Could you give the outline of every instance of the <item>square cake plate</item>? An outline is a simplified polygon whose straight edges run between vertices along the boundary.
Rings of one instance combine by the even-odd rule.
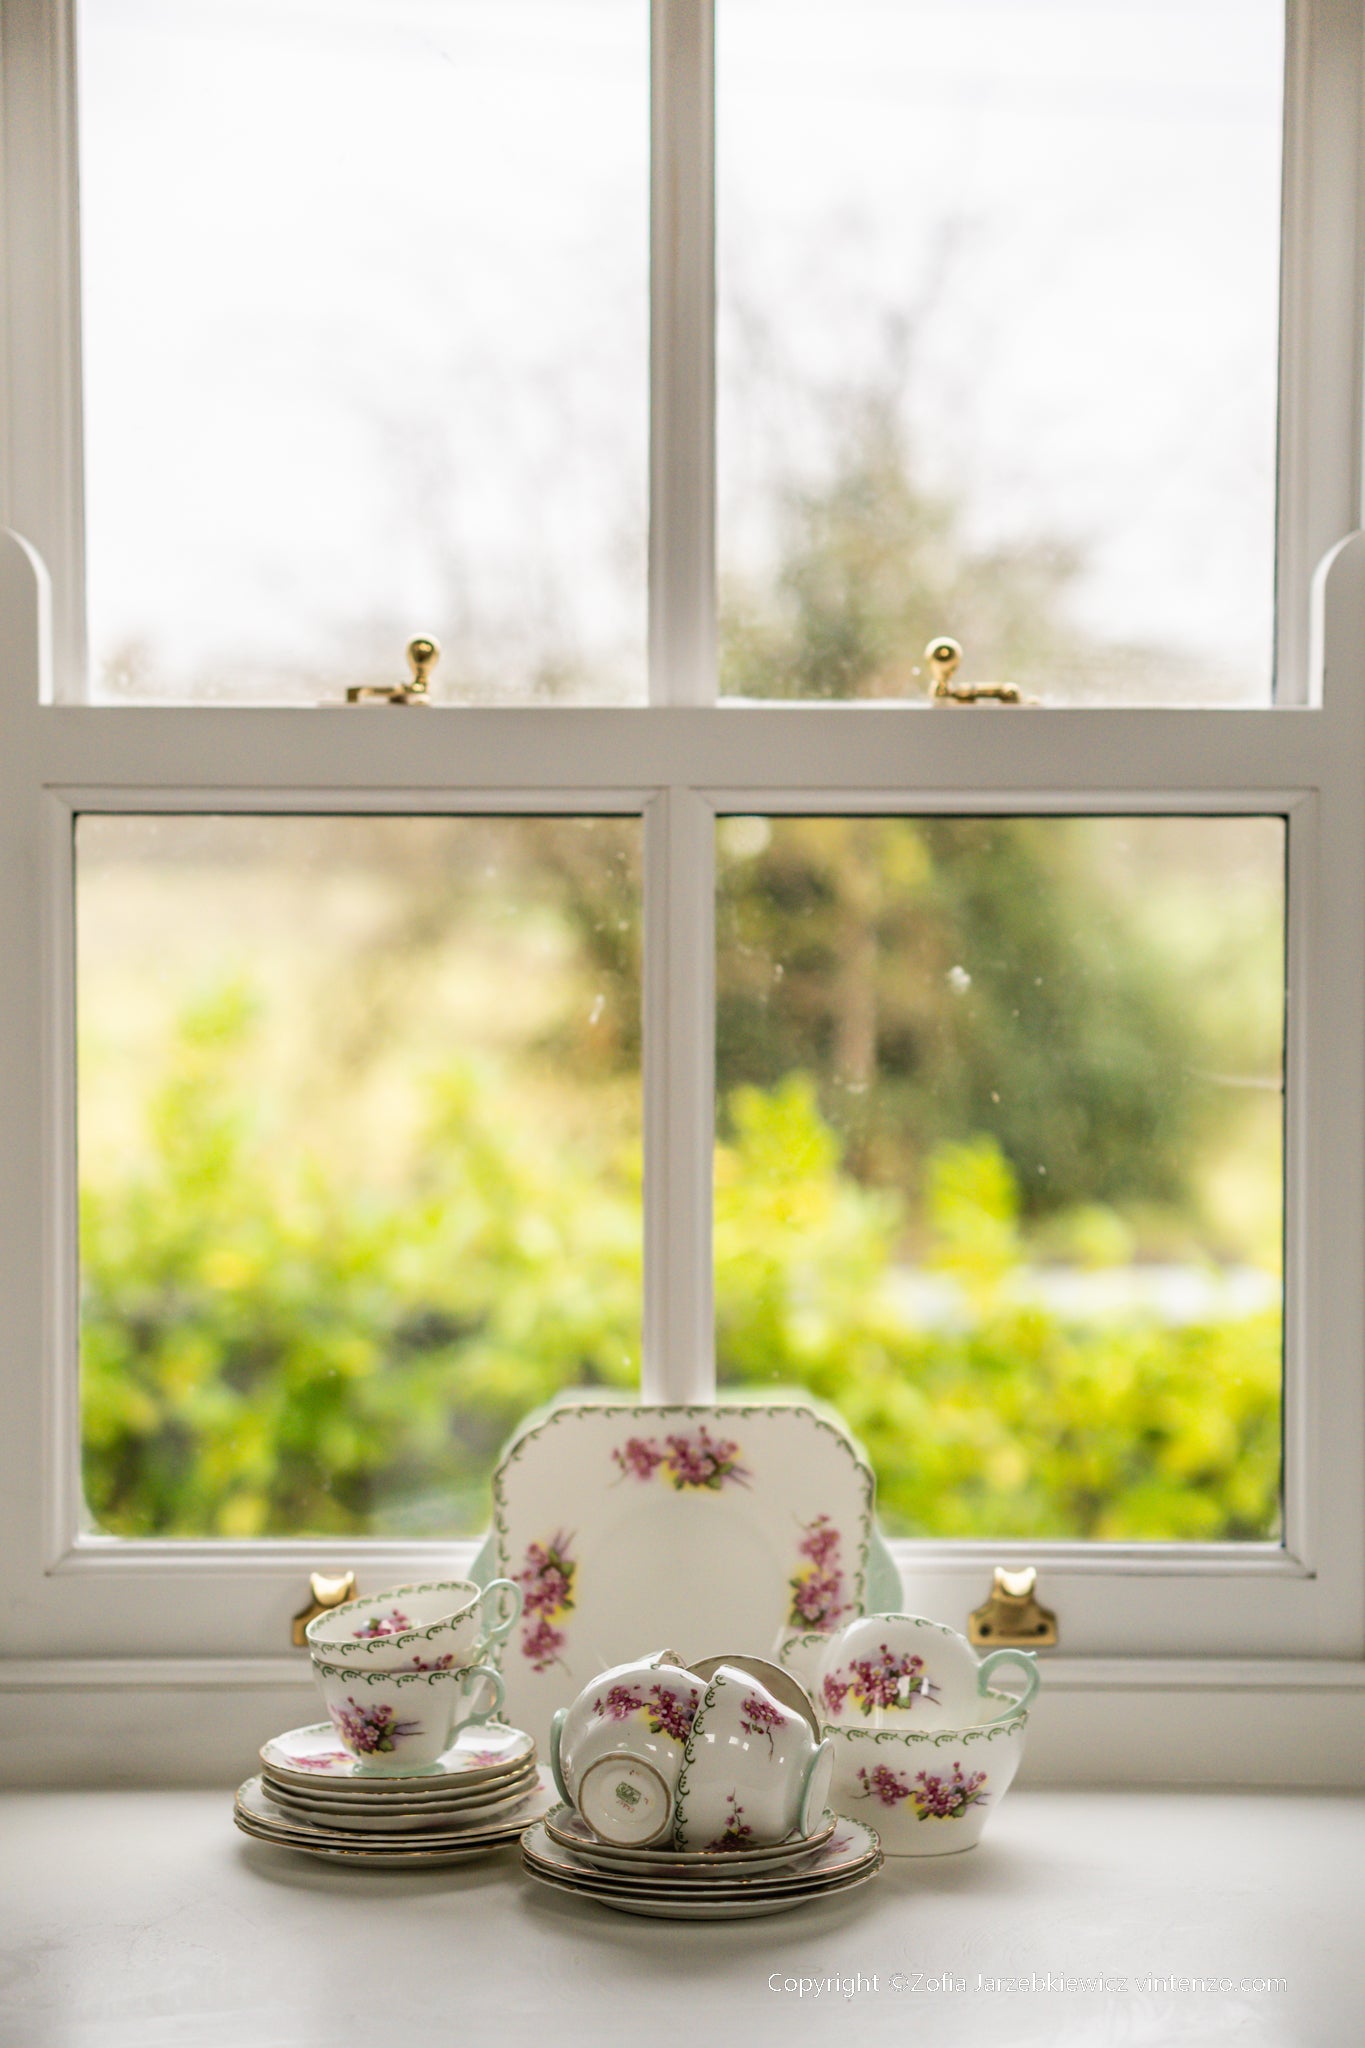
[[[830,1632],[864,1609],[873,1521],[873,1475],[851,1440],[828,1419],[801,1405],[594,1406],[563,1406],[531,1424],[510,1446],[492,1479],[496,1570],[523,1590],[523,1614],[501,1649],[505,1717],[546,1745],[551,1717],[603,1670],[667,1646],[687,1660],[727,1652],[772,1657],[793,1631]]]

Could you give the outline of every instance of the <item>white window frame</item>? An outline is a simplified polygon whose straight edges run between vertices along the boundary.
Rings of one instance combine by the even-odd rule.
[[[1169,1777],[1158,1694],[1226,1771],[1256,1776],[1256,1700],[1287,1688],[1315,1703],[1321,1725],[1313,1771],[1352,1775],[1341,1712],[1365,1684],[1365,580],[1361,517],[1363,0],[1289,0],[1276,707],[1254,710],[937,711],[906,703],[717,705],[714,588],[714,322],[710,0],[653,0],[650,701],[646,709],[439,709],[396,719],[383,711],[92,706],[84,703],[73,0],[0,0],[5,248],[0,420],[6,538],[0,546],[0,953],[6,994],[0,1051],[0,1386],[7,1423],[0,1445],[0,1688],[33,1700],[34,1727],[55,1725],[76,1668],[83,1697],[110,1699],[132,1684],[171,1708],[184,1687],[296,1688],[284,1628],[311,1569],[355,1565],[369,1584],[468,1562],[475,1546],[351,1541],[126,1542],[82,1532],[77,1442],[71,822],[79,811],[639,812],[645,832],[645,1399],[705,1400],[713,1387],[711,1200],[714,1083],[714,818],[723,812],[1274,812],[1288,819],[1290,913],[1286,1298],[1286,1539],[1283,1545],[897,1544],[908,1602],[959,1624],[999,1563],[1035,1562],[1062,1621],[1054,1766],[1094,1771],[1102,1754]],[[1099,1692],[1113,1710],[1102,1740],[1081,1711]],[[1190,1721],[1191,1697],[1222,1706]]]

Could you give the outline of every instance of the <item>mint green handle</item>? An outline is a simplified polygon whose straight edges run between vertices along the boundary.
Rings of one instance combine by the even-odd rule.
[[[551,1724],[549,1747],[549,1759],[554,1783],[565,1805],[573,1810],[574,1802],[568,1790],[563,1774],[561,1756],[562,1733],[568,1710],[562,1707],[554,1713]]]
[[[522,1597],[520,1588],[509,1578],[495,1578],[485,1586],[478,1603],[483,1624],[483,1638],[486,1645],[491,1646],[504,1640],[511,1630],[521,1611]]]
[[[490,1721],[502,1706],[505,1694],[504,1682],[500,1672],[488,1665],[474,1665],[465,1668],[460,1675],[462,1681],[457,1692],[460,1702],[469,1701],[477,1685],[483,1680],[489,1681],[493,1694],[492,1702],[486,1709],[466,1715],[457,1725],[461,1727],[477,1727]]]
[[[1023,1669],[1026,1675],[1025,1689],[1010,1705],[980,1725],[989,1726],[1027,1707],[1036,1695],[1040,1681],[1036,1652],[1000,1647],[981,1660],[978,1673],[978,1692],[984,1696],[987,1692],[990,1675],[1003,1664],[1013,1664]]]

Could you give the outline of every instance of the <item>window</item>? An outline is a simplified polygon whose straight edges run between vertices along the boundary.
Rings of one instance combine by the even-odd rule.
[[[1019,9],[737,0],[404,0],[401,6],[4,0],[7,316],[3,946],[11,1001],[3,1044],[6,1550],[15,1655],[258,1659],[316,1565],[400,1573],[477,1536],[481,1477],[506,1408],[580,1375],[685,1400],[737,1379],[832,1390],[873,1438],[911,1605],[961,1621],[1000,1561],[1038,1562],[1084,1687],[1111,1657],[1361,1659],[1362,1064],[1362,570],[1352,542],[1312,595],[1317,564],[1359,524],[1361,8],[1039,4]],[[232,1321],[245,1265],[292,1245],[305,1296],[332,1276],[293,1411],[252,1412],[249,1364],[204,1363],[202,1323],[141,1329],[128,1233],[174,1274],[176,1173],[215,1189],[197,1224],[200,1309]],[[1057,1358],[973,1355],[953,1384],[947,1337],[985,1285],[1075,1342],[1066,1370],[1101,1383],[1110,1338],[1141,1386],[1050,1490],[1033,1486]],[[503,1248],[469,1282],[428,1275],[480,1144],[503,1201]],[[375,1044],[401,1014],[411,1058],[311,1104],[307,1045]],[[416,631],[447,643],[429,708],[345,705],[346,685],[395,681]],[[1038,705],[930,703],[923,645],[956,629],[967,647],[953,686],[1011,682]],[[173,1458],[192,1408],[217,1491],[159,1494],[146,1446]],[[377,1374],[359,1408],[332,1396],[369,1345],[426,1382],[426,1408]],[[767,1205],[775,1294],[730,1285]],[[226,1210],[256,1172],[267,1241]],[[138,1421],[138,1401],[185,1396],[168,1435]],[[595,1274],[591,1312],[564,1281],[564,1245]],[[1179,1405],[1222,1444],[1188,1465]],[[458,1454],[436,1433],[457,1362]],[[841,1334],[877,1352],[861,1381]]]

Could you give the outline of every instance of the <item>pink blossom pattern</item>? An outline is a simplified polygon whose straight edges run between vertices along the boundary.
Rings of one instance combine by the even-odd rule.
[[[320,1753],[312,1756],[299,1756],[289,1758],[290,1768],[323,1772],[330,1772],[337,1763],[351,1763],[351,1753],[345,1750],[335,1750]]]
[[[628,1438],[625,1445],[614,1450],[612,1456],[622,1473],[643,1481],[649,1480],[663,1460],[664,1455],[653,1441],[637,1437]]]
[[[979,1770],[968,1776],[964,1775],[960,1762],[955,1761],[949,1778],[921,1771],[916,1774],[916,1786],[911,1795],[917,1810],[917,1818],[922,1821],[929,1818],[959,1818],[972,1804],[986,1804],[985,1786],[987,1782],[987,1774]]]
[[[375,1615],[368,1617],[363,1626],[353,1630],[354,1639],[374,1639],[404,1632],[413,1627],[413,1623],[396,1608],[387,1616]]]
[[[464,1762],[469,1765],[493,1765],[502,1763],[506,1760],[499,1750],[486,1749],[465,1753]]]
[[[419,1672],[425,1672],[446,1670],[454,1665],[455,1657],[453,1652],[447,1652],[429,1662],[425,1661],[418,1656],[414,1656],[410,1664],[397,1668]]]
[[[789,1627],[830,1633],[853,1605],[844,1599],[844,1577],[839,1555],[840,1535],[828,1516],[822,1513],[803,1526],[797,1555],[803,1560],[789,1583],[792,1595],[788,1618]]]
[[[393,1707],[386,1704],[370,1707],[358,1703],[348,1694],[346,1706],[330,1706],[329,1711],[333,1724],[342,1740],[354,1754],[392,1753],[400,1740],[421,1732],[421,1722],[399,1720]]]
[[[740,1712],[740,1726],[742,1731],[767,1736],[770,1752],[774,1749],[772,1731],[782,1725],[783,1715],[771,1702],[763,1700],[756,1694],[750,1694],[742,1702]]]
[[[737,1792],[733,1790],[728,1794],[726,1824],[722,1834],[706,1845],[708,1850],[732,1850],[750,1846],[752,1830],[749,1824],[742,1819],[744,1808],[737,1802]]]
[[[686,1741],[700,1703],[700,1692],[690,1687],[684,1695],[660,1682],[655,1682],[646,1694],[642,1686],[614,1685],[593,1702],[593,1712],[597,1717],[623,1720],[638,1712],[646,1714],[651,1733],[662,1733],[680,1744]]]
[[[628,1476],[647,1483],[659,1470],[676,1491],[699,1490],[719,1491],[729,1480],[746,1487],[751,1476],[740,1462],[740,1446],[734,1441],[713,1437],[704,1424],[692,1436],[676,1433],[668,1435],[661,1446],[655,1438],[631,1437],[611,1454],[623,1478]]]
[[[972,1806],[987,1803],[987,1775],[983,1770],[964,1775],[961,1762],[955,1760],[949,1776],[920,1770],[913,1782],[880,1763],[870,1772],[861,1767],[857,1775],[863,1787],[863,1796],[875,1798],[889,1808],[908,1801],[914,1805],[917,1820],[960,1818]]]
[[[521,1650],[536,1672],[543,1672],[559,1661],[567,1639],[565,1632],[555,1624],[574,1608],[573,1585],[577,1565],[570,1556],[571,1536],[561,1531],[544,1543],[534,1542],[528,1546],[522,1569],[514,1577],[523,1594]]]
[[[912,1709],[916,1698],[934,1699],[939,1688],[924,1677],[924,1659],[908,1651],[897,1657],[885,1643],[881,1644],[877,1658],[856,1659],[847,1668],[828,1674],[821,1685],[824,1703],[831,1716],[838,1716],[848,1699],[865,1719],[878,1708],[897,1707]]]

